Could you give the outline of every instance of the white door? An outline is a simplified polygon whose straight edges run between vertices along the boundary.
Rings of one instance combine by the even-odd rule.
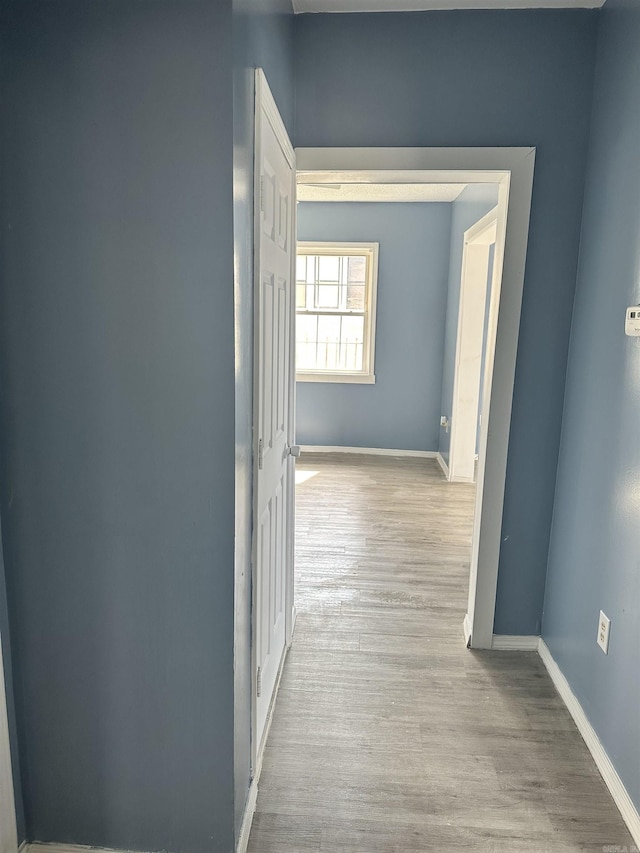
[[[254,756],[261,754],[266,727],[290,630],[292,593],[294,472],[291,445],[293,434],[294,363],[293,332],[294,328],[295,190],[295,161],[293,149],[262,72],[258,70],[256,77],[256,220],[255,249],[256,255],[254,417],[255,514],[254,519],[254,645],[255,693]]]
[[[14,793],[13,786],[6,699],[2,653],[2,645],[0,641],[0,853],[17,853],[18,847],[15,814]]]
[[[478,442],[478,413],[480,409],[480,391],[483,386],[481,372],[486,366],[485,350],[490,343],[484,329],[488,325],[487,300],[491,305],[491,295],[493,288],[493,268],[492,281],[488,283],[490,265],[491,247],[495,245],[497,237],[497,210],[493,209],[465,232],[462,265],[452,409],[449,463],[449,481],[471,483],[475,481],[476,453]]]

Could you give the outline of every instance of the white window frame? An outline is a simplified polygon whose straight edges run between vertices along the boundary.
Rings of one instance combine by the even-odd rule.
[[[304,255],[367,255],[369,259],[367,266],[366,299],[364,318],[363,371],[315,370],[296,371],[296,381],[309,382],[375,384],[375,373],[374,369],[375,351],[379,242],[302,241],[297,242],[296,259],[302,248]],[[296,318],[299,311],[296,306]]]

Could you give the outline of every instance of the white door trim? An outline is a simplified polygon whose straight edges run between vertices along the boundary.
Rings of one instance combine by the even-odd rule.
[[[448,477],[451,482],[475,482],[475,458],[480,390],[480,371],[487,297],[494,304],[490,317],[495,317],[495,296],[500,286],[507,210],[506,194],[497,205],[464,233],[454,371]],[[488,322],[485,346],[487,353],[493,353],[497,329],[495,323]],[[491,244],[496,246],[491,285],[487,289],[487,276]],[[470,355],[477,356],[477,363],[471,363]]]
[[[17,853],[18,847],[14,792],[8,721],[8,714],[4,675],[4,669],[1,637],[0,639],[0,853]]]
[[[257,705],[258,701],[257,662],[257,518],[259,438],[259,407],[258,402],[260,369],[259,348],[257,340],[259,319],[256,307],[259,303],[261,282],[261,177],[263,114],[269,122],[291,169],[293,207],[291,221],[290,246],[295,247],[295,227],[296,159],[294,150],[263,71],[259,67],[255,73],[255,138],[254,171],[254,353],[253,393],[253,511],[252,534],[252,608],[251,667],[252,675],[251,698],[251,778],[259,776],[262,760],[262,753],[277,693],[284,655],[280,665],[273,697],[261,743],[258,743]],[[285,653],[291,642],[295,619],[293,582],[295,498],[295,471],[293,457],[289,456],[287,467],[288,500],[286,509],[288,530],[285,584]],[[290,373],[288,435],[288,445],[292,444],[295,431],[295,346],[290,346]],[[295,341],[295,311],[291,310],[290,341]],[[291,250],[291,282],[295,281],[295,250]]]
[[[535,152],[533,147],[497,148],[297,148],[298,182],[320,183],[371,182],[434,182],[497,183],[499,187],[499,203],[507,204],[508,214],[506,226],[502,286],[499,296],[495,353],[493,363],[487,365],[487,374],[492,376],[490,387],[484,390],[490,401],[484,410],[477,483],[468,612],[465,622],[471,632],[470,643],[471,647],[490,649],[492,645],[508,448],[516,358],[529,226]]]

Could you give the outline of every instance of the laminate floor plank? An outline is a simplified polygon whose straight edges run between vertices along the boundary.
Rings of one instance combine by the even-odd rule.
[[[536,653],[522,652],[472,652],[463,647],[462,622],[466,608],[475,487],[447,483],[433,460],[305,454],[297,466],[307,477],[297,488],[296,537],[296,631],[283,674],[264,760],[248,853],[417,853],[421,851],[473,851],[479,853],[600,853],[605,846],[633,847],[630,836],[574,724]]]

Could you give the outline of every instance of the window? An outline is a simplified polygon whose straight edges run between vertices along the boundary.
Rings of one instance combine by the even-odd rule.
[[[376,304],[378,243],[298,243],[296,274],[296,378],[300,381],[374,383],[375,308]]]

